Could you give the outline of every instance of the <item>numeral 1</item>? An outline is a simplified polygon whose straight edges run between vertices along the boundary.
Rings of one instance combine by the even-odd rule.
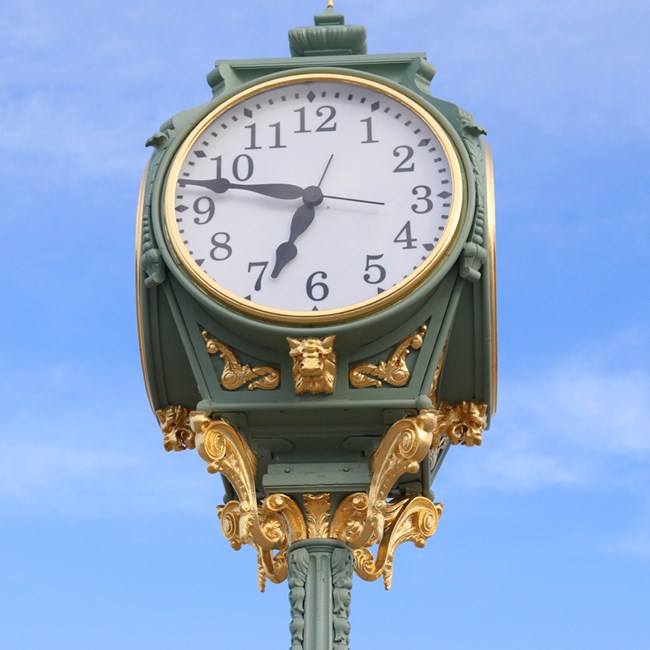
[[[250,139],[251,145],[244,148],[247,150],[254,150],[263,148],[256,145],[256,125],[255,123],[247,125],[243,128],[249,129],[251,138]]]
[[[275,130],[275,144],[268,148],[274,149],[281,148],[286,148],[286,145],[281,145],[280,130],[280,122],[268,125]]]
[[[372,116],[364,119],[360,120],[362,123],[366,123],[366,133],[367,137],[366,140],[362,140],[362,144],[369,143],[378,143],[378,140],[373,139],[372,132]]]
[[[299,129],[293,133],[305,133],[312,132],[306,128],[306,121],[305,114],[306,110],[303,106],[302,108],[296,109],[293,111],[299,114]]]

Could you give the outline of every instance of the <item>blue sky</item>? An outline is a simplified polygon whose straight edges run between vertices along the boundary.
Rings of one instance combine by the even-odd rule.
[[[347,21],[367,26],[370,53],[425,51],[438,70],[431,93],[469,109],[489,133],[497,177],[500,346],[500,407],[481,448],[451,450],[435,487],[446,508],[438,530],[425,549],[399,548],[392,591],[354,579],[351,644],[354,650],[410,645],[446,650],[647,649],[650,632],[650,375],[649,166],[650,6],[645,0],[465,0],[336,0]],[[257,593],[253,551],[232,552],[220,533],[214,506],[221,501],[221,487],[196,454],[166,454],[146,399],[139,364],[134,307],[134,236],[137,190],[149,154],[142,143],[173,113],[209,99],[205,76],[216,59],[288,56],[287,28],[308,23],[326,2],[125,1],[5,0],[0,7],[0,161],[3,241],[0,340],[0,647],[10,650],[142,649],[288,647],[289,609],[285,584]]]

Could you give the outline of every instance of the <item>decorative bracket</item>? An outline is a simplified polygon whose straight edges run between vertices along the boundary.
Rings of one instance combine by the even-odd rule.
[[[384,512],[385,519],[383,536],[379,542],[377,557],[373,558],[371,551],[365,547],[354,550],[355,568],[358,575],[365,580],[373,581],[383,576],[385,588],[389,589],[392,583],[393,567],[393,559],[396,548],[404,542],[411,541],[418,547],[424,547],[427,539],[435,533],[443,508],[443,503],[434,503],[424,496],[407,496],[388,503]]]
[[[330,536],[345,542],[354,549],[355,569],[359,576],[367,580],[375,580],[382,574],[387,589],[391,586],[393,557],[397,546],[407,541],[413,541],[419,546],[424,546],[426,539],[435,533],[443,504],[435,504],[425,497],[409,495],[387,502],[387,497],[397,480],[405,473],[415,473],[431,447],[436,433],[437,416],[434,410],[421,410],[417,416],[404,418],[392,425],[376,451],[372,461],[372,478],[368,493],[355,493],[342,500],[333,516],[330,528]],[[374,559],[367,547],[379,542],[378,558]]]
[[[433,503],[426,497],[409,495],[387,502],[386,498],[399,477],[406,473],[415,473],[428,452],[436,435],[437,416],[433,410],[423,410],[417,416],[401,419],[390,428],[374,455],[372,463],[372,479],[368,493],[356,493],[344,498],[336,510],[330,522],[330,494],[304,495],[304,504],[307,522],[308,537],[334,538],[344,542],[354,550],[355,570],[362,579],[373,581],[382,575],[387,589],[392,585],[393,559],[397,547],[404,542],[411,541],[421,548],[435,532],[443,506],[439,503]],[[375,543],[379,544],[376,560],[368,548]]]
[[[415,416],[403,418],[391,426],[374,454],[371,465],[372,479],[367,493],[360,492],[349,495],[342,500],[332,516],[330,494],[303,494],[303,509],[288,495],[274,493],[259,502],[255,482],[257,458],[243,437],[228,423],[222,420],[213,420],[203,411],[190,412],[184,407],[172,407],[156,412],[165,436],[165,448],[178,450],[196,447],[201,457],[207,462],[210,474],[220,472],[232,485],[239,498],[217,508],[223,533],[235,550],[248,543],[257,550],[259,587],[263,592],[266,579],[278,583],[287,578],[287,551],[293,543],[307,539],[332,538],[343,542],[353,550],[356,573],[364,580],[375,580],[382,575],[387,590],[392,582],[394,553],[399,545],[410,540],[420,547],[435,533],[443,506],[419,495],[406,494],[387,502],[391,490],[402,474],[419,472],[421,462],[431,450],[439,450],[446,444],[472,446],[481,444],[481,433],[486,424],[486,405],[467,401],[452,405],[444,403],[437,409],[424,409]],[[379,545],[375,558],[369,549],[374,543]]]
[[[144,282],[145,288],[151,288],[159,285],[163,283],[165,279],[165,268],[161,253],[158,249],[152,248],[142,254],[141,263],[146,275]]]
[[[417,350],[421,348],[427,328],[426,325],[422,325],[417,333],[411,335],[396,346],[387,361],[380,361],[378,365],[367,363],[358,364],[349,371],[349,380],[353,387],[357,388],[382,387],[382,380],[394,387],[404,387],[410,379],[410,373],[406,363],[406,357],[410,352],[410,348]]]
[[[280,374],[278,370],[270,366],[251,367],[249,364],[242,365],[235,353],[221,341],[211,338],[206,330],[201,332],[205,341],[208,352],[213,355],[218,353],[224,363],[224,367],[221,377],[221,386],[227,390],[235,390],[246,384],[246,382],[251,382],[246,386],[249,391],[258,388],[264,390],[274,390],[280,384]]]
[[[481,276],[480,270],[489,257],[485,248],[473,242],[469,242],[464,245],[461,257],[461,261],[460,276],[472,282],[478,281]]]
[[[306,537],[306,529],[302,512],[297,504],[286,495],[276,494],[266,497],[260,505],[257,499],[255,483],[256,457],[242,436],[230,425],[222,420],[213,420],[204,412],[191,412],[190,417],[191,427],[196,436],[196,446],[199,454],[207,463],[209,473],[221,472],[232,485],[240,500],[232,500],[218,509],[223,534],[235,550],[239,550],[243,544],[250,544],[256,549],[258,557],[258,571],[259,587],[263,592],[266,578],[278,583],[287,578],[287,562],[286,551],[291,544]]]

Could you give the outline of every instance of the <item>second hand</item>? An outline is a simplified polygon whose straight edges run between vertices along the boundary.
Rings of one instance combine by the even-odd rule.
[[[347,201],[377,205],[385,205],[384,202],[356,199],[352,198],[329,195],[324,195],[323,193],[323,198],[327,198],[331,199]],[[334,154],[331,154],[324,171],[317,186],[319,188],[320,188],[334,157]]]
[[[331,163],[333,159],[334,154],[331,154],[324,171],[317,186],[319,189],[323,181]]]
[[[376,201],[356,199],[352,198],[335,196],[329,195],[323,195],[323,198],[334,199],[338,200],[355,202],[362,203],[377,205],[385,205],[385,203]]]

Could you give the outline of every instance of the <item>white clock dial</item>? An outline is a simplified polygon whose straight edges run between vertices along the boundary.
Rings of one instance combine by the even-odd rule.
[[[462,202],[462,178],[457,155],[447,134],[433,118],[417,104],[385,86],[341,75],[312,74],[287,78],[247,91],[220,106],[197,126],[176,155],[168,181],[165,207],[167,228],[176,254],[202,288],[230,305],[273,320],[322,322],[352,317],[388,305],[424,279],[441,258],[457,230]]]

